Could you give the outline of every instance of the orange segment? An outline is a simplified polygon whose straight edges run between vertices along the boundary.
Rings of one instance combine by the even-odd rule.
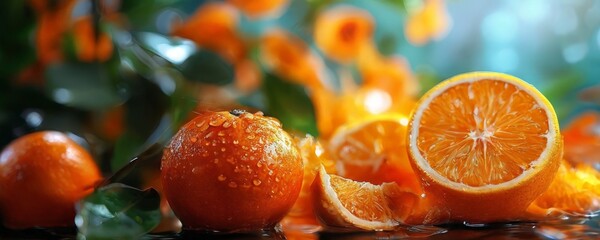
[[[562,144],[556,114],[547,99],[533,87],[520,79],[500,73],[477,72],[455,76],[431,89],[420,101],[410,121],[409,132],[409,149],[412,165],[427,191],[435,197],[439,197],[448,207],[452,219],[479,222],[485,222],[519,218],[531,202],[548,188],[558,168],[562,154]]]
[[[326,226],[336,228],[348,228],[370,230],[388,230],[392,229],[398,225],[394,213],[389,207],[392,200],[389,197],[390,194],[400,191],[396,183],[388,183],[381,185],[375,185],[365,182],[357,182],[334,175],[327,174],[324,168],[321,168],[312,186],[315,211],[320,221]]]
[[[420,191],[420,187],[409,162],[406,150],[406,130],[408,118],[402,115],[396,114],[389,114],[370,117],[355,123],[352,123],[341,126],[332,137],[329,144],[329,150],[334,158],[338,161],[337,166],[338,173],[344,177],[359,181],[366,181],[376,184],[380,184],[384,182],[396,182],[402,186],[406,186],[412,189],[416,192]]]

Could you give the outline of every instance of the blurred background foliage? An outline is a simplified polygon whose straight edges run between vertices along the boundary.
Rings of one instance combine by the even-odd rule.
[[[441,80],[462,72],[483,70],[504,72],[518,76],[538,87],[554,104],[563,124],[585,110],[598,110],[600,69],[600,3],[592,0],[550,1],[539,0],[488,2],[469,0],[445,1],[441,0],[367,1],[350,0],[266,1],[224,1],[158,0],[144,1],[93,0],[1,1],[0,72],[0,146],[4,146],[17,137],[36,130],[51,129],[67,132],[93,153],[105,172],[114,172],[155,143],[164,144],[179,126],[196,113],[207,110],[227,110],[235,107],[262,111],[281,120],[287,129],[314,135],[327,134],[324,119],[339,112],[319,106],[319,101],[335,101],[335,94],[343,94],[348,79],[356,84],[369,84],[369,62],[372,72],[398,74],[403,82],[401,94],[414,95],[413,90],[422,93]],[[337,27],[346,32],[350,38],[347,43],[335,42]],[[371,57],[366,57],[360,41],[366,41],[373,47]],[[345,30],[340,27],[344,20],[353,26]],[[317,93],[326,88],[334,97]],[[416,79],[416,86],[408,86],[411,77]]]
[[[239,108],[264,112],[279,119],[288,130],[326,138],[336,124],[360,115],[396,111],[408,114],[415,99],[441,80],[467,71],[497,71],[515,75],[538,87],[553,103],[563,125],[584,111],[600,111],[600,2],[592,0],[511,0],[505,1],[445,0],[251,0],[204,1],[174,0],[123,1],[119,0],[0,0],[0,136],[0,147],[29,132],[50,129],[66,132],[91,152],[107,176],[126,166],[133,159],[149,161],[134,170],[129,169],[117,178],[135,187],[157,186],[152,177],[158,173],[160,149],[183,123],[201,111]],[[107,189],[107,196],[119,191]],[[360,102],[348,104],[353,98]],[[105,195],[94,195],[95,200]]]

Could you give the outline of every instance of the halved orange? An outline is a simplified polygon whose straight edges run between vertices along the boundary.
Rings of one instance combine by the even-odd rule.
[[[515,77],[500,73],[482,72],[475,72],[456,76],[439,84],[426,93],[419,101],[410,119],[408,140],[411,163],[428,195],[439,199],[447,207],[451,221],[488,222],[520,219],[530,203],[547,189],[557,172],[562,155],[562,140],[556,115],[549,101],[531,85]]]
[[[390,197],[397,195],[401,190],[396,183],[387,183],[380,185],[374,185],[367,182],[357,182],[335,175],[327,174],[325,168],[321,167],[316,178],[312,185],[312,189],[315,212],[320,222],[329,228],[338,229],[390,230],[399,225],[397,211],[391,210],[390,205],[395,201]]]
[[[408,117],[400,114],[385,114],[371,116],[355,122],[343,125],[336,130],[329,142],[328,150],[336,161],[336,168],[340,176],[358,181],[366,181],[375,184],[380,184],[386,182],[396,182],[401,186],[411,188],[416,192],[420,192],[420,186],[409,162],[406,147],[406,140]]]

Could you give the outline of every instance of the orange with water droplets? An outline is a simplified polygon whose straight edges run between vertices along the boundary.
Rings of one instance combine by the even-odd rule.
[[[419,100],[409,123],[409,154],[413,168],[420,179],[428,195],[441,201],[448,208],[450,221],[487,222],[518,219],[523,216],[527,207],[548,188],[556,174],[562,157],[562,140],[556,115],[553,108],[547,99],[531,85],[515,77],[500,73],[476,72],[456,76],[434,87]]]
[[[5,227],[16,229],[39,227],[61,227],[74,225],[75,209],[75,203],[93,191],[95,186],[102,178],[100,171],[89,153],[66,135],[55,131],[43,131],[29,134],[15,140],[5,147],[0,156],[0,216]]]
[[[175,135],[164,151],[161,168],[161,174],[165,195],[171,207],[186,229],[229,232],[234,231],[249,231],[272,228],[281,220],[290,209],[298,196],[302,184],[303,172],[302,160],[298,149],[289,135],[281,128],[281,124],[274,118],[266,117],[260,112],[253,114],[239,110],[228,112],[205,112],[185,124]]]

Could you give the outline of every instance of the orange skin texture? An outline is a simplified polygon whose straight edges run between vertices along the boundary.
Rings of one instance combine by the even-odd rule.
[[[35,227],[47,227],[74,226],[75,203],[93,191],[94,187],[102,178],[100,171],[90,155],[86,150],[62,133],[53,131],[42,131],[22,136],[11,143],[3,150],[0,156],[0,212],[5,228],[20,229]]]
[[[282,219],[291,208],[298,196],[301,189],[303,176],[303,164],[299,150],[289,135],[281,127],[280,123],[273,118],[263,116],[262,113],[252,114],[244,112],[237,116],[227,112],[207,112],[201,114],[183,126],[173,138],[164,151],[161,168],[161,175],[165,194],[171,207],[182,223],[185,229],[190,229],[227,232],[249,231],[272,228]]]

